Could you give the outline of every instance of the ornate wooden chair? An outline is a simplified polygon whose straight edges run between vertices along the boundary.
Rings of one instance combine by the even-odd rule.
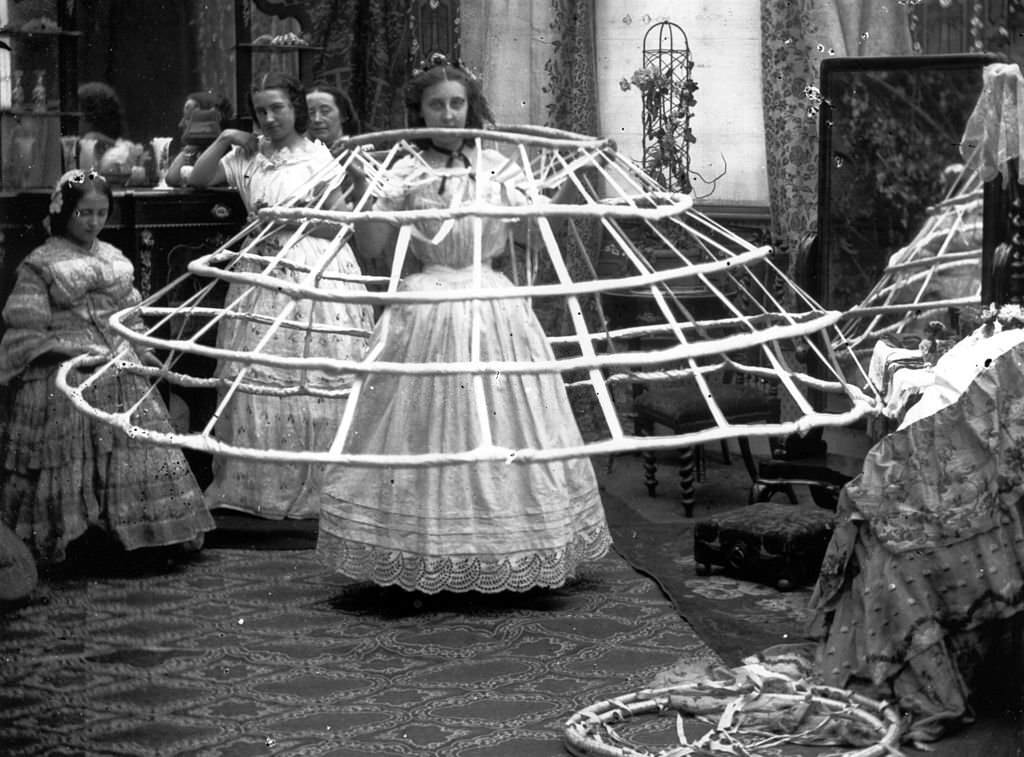
[[[708,403],[698,390],[696,382],[691,380],[649,386],[637,396],[634,402],[635,429],[638,435],[653,435],[658,425],[666,427],[674,434],[685,434],[707,428],[714,422]],[[751,382],[738,382],[731,374],[725,374],[717,380],[709,379],[713,398],[730,424],[741,424],[778,421],[780,412],[779,398],[767,392],[765,387]],[[679,473],[681,502],[687,517],[692,517],[695,500],[695,483],[703,477],[703,448],[699,446],[681,448],[679,456]],[[655,496],[657,484],[657,465],[654,451],[644,451],[645,482],[650,496]],[[753,481],[757,479],[758,466],[751,452],[748,437],[738,437],[738,443],[743,462]],[[727,443],[723,440],[722,445],[723,456],[726,461],[730,459]]]
[[[793,435],[772,446],[772,455],[770,459],[758,461],[752,474],[753,483],[749,495],[749,503],[770,501],[777,493],[785,494],[791,504],[798,504],[796,486],[807,486],[814,503],[820,507],[835,511],[841,487],[850,480],[850,476],[830,467],[826,460],[827,448],[819,429],[804,437]]]

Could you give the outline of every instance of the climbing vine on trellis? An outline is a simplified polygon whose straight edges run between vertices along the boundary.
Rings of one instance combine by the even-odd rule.
[[[687,193],[691,192],[690,145],[697,142],[690,125],[696,100],[694,93],[699,87],[692,77],[694,64],[686,35],[682,28],[673,23],[665,21],[651,26],[644,35],[642,67],[636,70],[629,79],[622,79],[620,85],[624,92],[635,86],[642,95],[642,145],[644,170],[667,189]]]

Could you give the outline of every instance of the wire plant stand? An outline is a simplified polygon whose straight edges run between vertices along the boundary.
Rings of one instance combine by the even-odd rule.
[[[664,187],[685,193],[691,192],[690,169],[690,145],[696,141],[690,125],[695,100],[693,92],[699,87],[692,78],[694,63],[686,34],[679,25],[665,21],[651,26],[643,38],[642,68],[634,74],[633,81],[643,93],[642,124],[643,165],[646,172]]]

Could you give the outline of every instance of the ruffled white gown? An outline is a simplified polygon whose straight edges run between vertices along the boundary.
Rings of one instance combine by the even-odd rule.
[[[350,577],[430,593],[442,591],[523,591],[535,586],[554,587],[565,583],[583,562],[602,557],[611,543],[592,464],[584,458],[535,464],[473,463],[426,467],[334,467],[326,485],[317,548],[318,556],[329,566]],[[481,443],[471,376],[374,374],[367,377],[344,451],[358,455],[467,451]],[[545,448],[582,444],[560,375],[514,374],[485,377],[484,386],[496,446]],[[469,362],[473,319],[471,301],[390,306],[378,323],[369,346],[382,362]],[[552,355],[539,322],[525,298],[480,301],[482,360],[550,361]],[[460,218],[433,244],[421,239],[411,246],[424,271],[405,278],[402,289],[473,289],[473,218]],[[442,178],[418,169],[416,159],[407,158],[392,169],[390,183],[377,209],[422,209],[447,205],[476,192],[475,180],[463,172]],[[506,276],[491,269],[488,261],[502,252],[507,228],[501,219],[487,218],[483,221],[483,288],[515,286]],[[487,169],[505,164],[499,153],[483,153],[484,193],[495,201],[523,203],[512,175],[503,179]],[[429,239],[438,234],[441,221],[417,222],[417,230]]]
[[[345,406],[344,400],[303,395],[285,397],[238,391],[215,427],[217,437],[235,446],[262,449],[327,451],[334,437]],[[274,463],[225,457],[214,459],[214,480],[205,492],[210,508],[228,508],[271,519],[317,517],[320,509],[323,467],[315,465]],[[301,147],[268,154],[265,149],[249,157],[237,146],[222,159],[229,184],[237,188],[248,210],[285,203],[335,158],[321,143],[303,142]],[[360,359],[367,339],[341,335],[329,329],[358,328],[368,333],[372,327],[372,309],[368,306],[301,299],[290,320],[300,323],[314,323],[318,329],[280,328],[262,351],[277,356],[328,356],[340,359]],[[273,388],[297,384],[324,389],[344,389],[351,385],[351,376],[323,371],[304,371],[251,364],[244,381]],[[275,317],[291,302],[291,296],[268,288],[249,288],[247,284],[231,283],[225,296],[228,304],[244,294],[239,310]],[[224,319],[218,324],[217,345],[245,353],[254,349],[265,333],[266,325],[237,319]],[[346,245],[328,266],[318,287],[363,289],[363,285],[332,280],[330,276],[360,273],[352,250]],[[306,236],[287,251],[286,262],[309,268],[316,265],[328,249],[329,240]],[[271,260],[292,235],[289,229],[268,237],[255,251]],[[245,363],[222,359],[215,370],[218,377],[234,379]],[[297,282],[309,274],[286,265],[275,268],[272,275]],[[258,271],[257,265],[248,263],[234,270]]]

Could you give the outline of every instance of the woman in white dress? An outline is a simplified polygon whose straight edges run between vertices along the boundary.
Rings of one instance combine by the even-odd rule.
[[[611,541],[594,472],[588,458],[538,463],[473,462],[427,467],[335,466],[330,475],[320,521],[317,555],[329,566],[349,577],[421,592],[458,591],[497,592],[561,586],[574,576],[580,564],[605,555]],[[344,453],[374,455],[445,453],[474,449],[481,441],[471,375],[369,374],[360,392]],[[368,348],[381,362],[462,363],[470,361],[475,304],[479,306],[481,360],[548,361],[553,357],[542,328],[526,298],[389,305],[378,323]],[[376,200],[375,210],[411,210],[455,206],[480,195],[492,202],[523,204],[522,177],[497,150],[482,151],[458,137],[425,141],[421,154],[406,156],[390,169],[387,184]],[[494,445],[515,449],[576,446],[583,444],[560,376],[556,374],[510,374],[483,378]],[[423,269],[403,279],[403,290],[498,288],[515,286],[506,276],[492,269],[490,262],[504,251],[507,219],[483,218],[482,270],[477,284],[473,263],[474,218],[460,217],[451,222],[417,221],[411,250]],[[479,128],[491,118],[477,81],[460,68],[442,62],[413,78],[405,89],[410,127]],[[392,243],[393,236],[368,234],[359,241],[364,255]]]
[[[208,186],[226,182],[237,190],[250,213],[289,201],[317,176],[317,186],[331,178],[330,170],[341,173],[327,147],[302,136],[309,126],[306,94],[299,81],[282,73],[261,75],[249,96],[262,135],[226,128],[197,160],[188,181],[193,186]],[[328,450],[344,409],[345,401],[307,394],[284,396],[238,391],[216,424],[216,437],[234,446],[278,450]],[[283,464],[224,457],[214,460],[214,480],[205,492],[210,508],[228,508],[267,518],[315,518],[319,514],[323,467],[309,464]],[[359,359],[363,354],[367,338],[338,333],[346,329],[362,330],[367,335],[372,328],[372,309],[367,306],[300,299],[289,321],[311,324],[317,328],[281,327],[262,350],[276,356],[328,356],[340,359]],[[245,376],[246,383],[273,389],[298,384],[325,390],[342,390],[351,383],[351,377],[332,372],[283,368],[251,363]],[[274,276],[298,282],[309,274],[302,270],[316,266],[330,249],[329,238],[309,234],[294,244],[285,254],[285,264],[273,267]],[[267,288],[232,282],[225,298],[228,305],[245,292],[241,312],[276,317],[292,301],[289,295]],[[251,320],[224,318],[218,324],[217,345],[241,352],[252,351],[264,336],[267,326]],[[359,274],[359,266],[347,244],[331,261],[319,286],[363,289],[361,284],[338,281],[332,277]],[[294,230],[289,226],[265,238],[254,252],[271,261],[291,238]],[[233,380],[244,367],[242,361],[220,360],[216,370],[217,377]],[[233,270],[262,271],[266,266],[247,262]],[[338,191],[334,207],[345,207]]]

